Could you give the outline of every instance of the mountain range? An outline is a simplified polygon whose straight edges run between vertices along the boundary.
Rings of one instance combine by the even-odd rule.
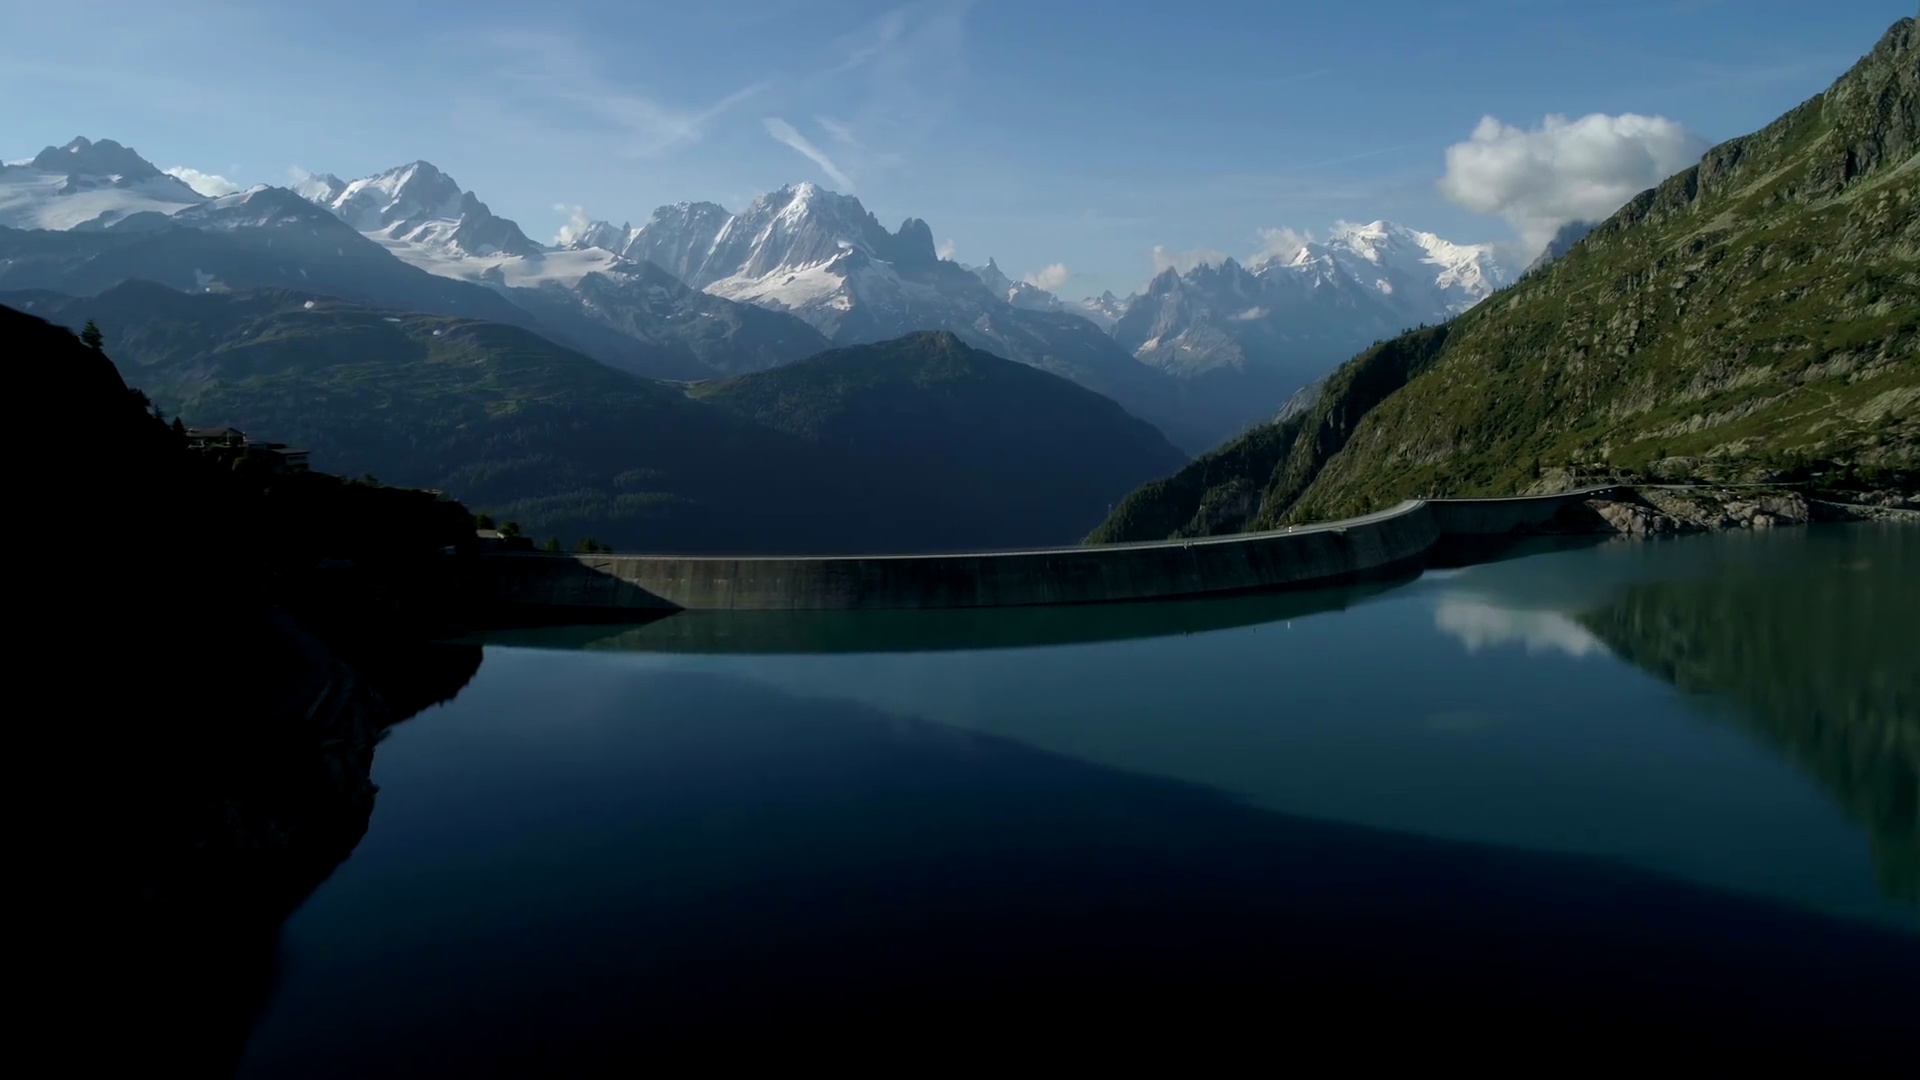
[[[651,262],[699,289],[797,315],[838,343],[881,339],[924,326],[949,328],[983,348],[1045,368],[1114,397],[1186,444],[1213,442],[1271,414],[1289,395],[1365,344],[1422,322],[1440,321],[1482,300],[1510,279],[1489,245],[1461,245],[1383,221],[1336,227],[1324,242],[1306,240],[1245,270],[1233,261],[1159,274],[1141,294],[1122,299],[1110,294],[1070,303],[1030,282],[1010,278],[991,258],[985,266],[964,267],[936,256],[931,228],[911,217],[891,233],[854,198],[800,183],[763,196],[736,215],[713,203],[682,203],[662,208],[641,226],[593,222],[572,241],[575,250],[606,250],[630,260]],[[1175,388],[1133,374],[1123,389],[1112,377],[1127,368],[1105,342],[1093,342],[1069,316],[1092,325],[1125,355],[1171,378]],[[1165,399],[1172,393],[1180,416],[1170,421]],[[1071,356],[1050,355],[1071,340]]]
[[[203,197],[117,142],[79,138],[0,172],[0,287],[88,292],[137,276],[183,288],[307,288],[378,306],[481,318],[523,327],[628,372],[687,382],[765,370],[841,345],[879,341],[922,330],[947,329],[975,347],[1054,373],[1120,402],[1190,451],[1201,450],[1270,415],[1290,394],[1360,346],[1406,326],[1440,319],[1482,298],[1506,279],[1489,250],[1382,223],[1337,228],[1328,238],[1244,268],[1232,262],[1160,274],[1140,295],[1068,302],[989,265],[970,269],[937,256],[928,224],[912,217],[889,231],[853,197],[798,183],[761,196],[736,215],[709,201],[666,205],[639,227],[594,221],[562,248],[536,242],[432,164],[420,160],[351,181],[308,174],[287,189],[262,186],[222,198]],[[5,228],[75,233],[62,239],[16,235]],[[333,218],[328,222],[291,204],[294,196]],[[219,230],[219,240],[186,232]]]
[[[779,369],[685,388],[623,373],[520,327],[466,318],[376,308],[319,294],[280,289],[178,291],[152,282],[129,280],[86,298],[42,291],[0,292],[0,304],[76,329],[91,319],[103,329],[106,349],[129,382],[195,426],[228,426],[311,449],[315,469],[443,491],[538,535],[587,536],[629,549],[725,553],[896,551],[1073,543],[1139,482],[1177,469],[1186,457],[1151,427],[1104,398],[1045,373],[967,348],[950,334],[930,333],[821,355]]]
[[[1714,481],[1803,481],[1840,492],[1907,492],[1920,484],[1920,123],[1920,35],[1907,17],[1831,87],[1757,132],[1711,147],[1700,162],[1644,192],[1515,285],[1443,324],[1394,337],[1355,356],[1281,416],[1131,495],[1092,537],[1102,541],[1214,534],[1352,514],[1426,492],[1501,494],[1565,484],[1568,472]]]

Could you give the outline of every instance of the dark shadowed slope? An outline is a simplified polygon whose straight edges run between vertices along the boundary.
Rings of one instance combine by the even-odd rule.
[[[1110,505],[1144,480],[1176,471],[1187,459],[1160,432],[1108,399],[1053,375],[973,349],[948,332],[927,332],[877,344],[844,348],[767,372],[694,387],[694,398],[832,451],[891,461],[903,485],[941,491],[945,497],[925,510],[985,522],[1002,519],[1023,522],[1022,535],[1071,542],[1100,520]],[[1011,533],[956,523],[954,535],[1005,536]]]
[[[477,509],[519,522],[535,538],[558,536],[569,546],[585,536],[626,549],[705,552],[871,552],[1071,541],[1132,485],[1179,464],[1179,456],[1151,429],[1104,400],[1051,377],[986,357],[975,360],[1051,405],[1029,413],[993,394],[951,399],[939,384],[903,380],[897,425],[854,407],[859,394],[837,406],[864,425],[831,441],[765,423],[751,411],[690,399],[683,389],[627,375],[519,328],[451,317],[382,311],[303,293],[274,290],[185,294],[147,282],[129,282],[84,300],[45,293],[5,294],[4,300],[71,326],[97,320],[112,353],[155,398],[196,425],[226,425],[312,450],[314,468],[446,491]],[[1085,431],[1084,422],[1109,425],[1057,470],[1042,462],[1051,445],[1029,452],[1019,441]],[[831,383],[838,361],[829,359],[771,387]],[[944,415],[944,441],[926,444],[922,419]],[[720,397],[756,393],[750,380]],[[908,453],[914,445],[936,445],[938,453]]]

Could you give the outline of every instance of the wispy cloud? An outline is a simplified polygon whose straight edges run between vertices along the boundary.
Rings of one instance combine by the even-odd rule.
[[[787,121],[776,117],[769,117],[762,120],[764,128],[772,138],[794,150],[811,161],[836,184],[840,190],[851,193],[854,189],[854,182],[828,155],[804,136]]]
[[[495,58],[487,85],[500,88],[500,95],[484,104],[536,127],[569,126],[609,139],[614,154],[629,158],[653,157],[701,140],[713,121],[771,87],[772,79],[748,84],[704,105],[673,103],[603,74],[599,62],[579,40],[553,31],[523,31],[493,33],[483,38]]]
[[[216,197],[231,194],[243,190],[240,185],[222,176],[183,166],[174,166],[161,171],[184,182],[195,191],[205,196]]]
[[[902,163],[913,148],[932,136],[940,120],[955,106],[959,84],[965,78],[966,18],[975,0],[917,0],[884,12],[842,36],[828,51],[839,58],[799,81],[796,93],[816,93],[832,88],[838,94],[853,93],[853,111],[839,116],[814,115],[814,122],[836,148],[836,157],[844,172],[858,177]]]
[[[837,144],[856,150],[862,149],[863,145],[849,126],[843,122],[830,117],[816,115],[814,120]]]
[[[955,243],[952,239],[948,239],[940,244],[936,250],[937,257],[944,260],[949,260],[953,259],[956,252],[956,247]]]
[[[1271,259],[1288,261],[1313,240],[1311,233],[1288,227],[1260,228],[1256,233],[1260,246],[1252,261]]]

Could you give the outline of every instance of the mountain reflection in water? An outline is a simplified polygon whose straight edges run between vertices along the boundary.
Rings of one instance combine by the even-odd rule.
[[[1818,529],[1817,547],[1793,546],[1804,559],[1738,564],[1723,575],[1700,580],[1649,582],[1628,586],[1609,602],[1579,617],[1579,624],[1621,657],[1692,694],[1707,695],[1718,707],[1708,710],[1745,730],[1813,776],[1872,839],[1877,869],[1889,894],[1920,907],[1920,630],[1920,529]]]
[[[1914,573],[1912,533],[1840,527],[1565,550],[1362,589],[1126,609],[866,616],[676,616],[639,629],[496,635],[475,681],[447,709],[398,730],[379,757],[380,805],[364,842],[287,926],[284,977],[241,1066],[246,1076],[577,1074],[687,1051],[717,1054],[1012,1051],[1038,1044],[1124,1054],[1141,1042],[1431,1053],[1438,1047],[1510,1050],[1499,1032],[1578,1038],[1582,1055],[1710,1050],[1723,1062],[1800,1052],[1829,1065],[1904,1054],[1920,1004],[1920,934],[1912,888],[1916,627],[1899,602]]]

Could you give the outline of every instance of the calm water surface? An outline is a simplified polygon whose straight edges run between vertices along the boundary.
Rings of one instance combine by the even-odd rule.
[[[645,1056],[646,1048],[796,1025],[892,1024],[936,1010],[968,1027],[1039,1002],[1164,1011],[1163,993],[1222,1018],[1312,993],[1415,1009],[1437,997],[1510,1013],[1538,1001],[1720,1003],[1733,1012],[1920,1009],[1920,531],[1864,525],[1596,546],[1528,555],[1386,586],[1248,599],[1107,608],[869,615],[679,615],[647,626],[504,635],[488,643],[479,674],[454,701],[396,728],[374,762],[380,795],[366,840],[285,927],[279,984],[251,1043],[243,1075],[406,1075],[430,1064],[471,1074]]]

